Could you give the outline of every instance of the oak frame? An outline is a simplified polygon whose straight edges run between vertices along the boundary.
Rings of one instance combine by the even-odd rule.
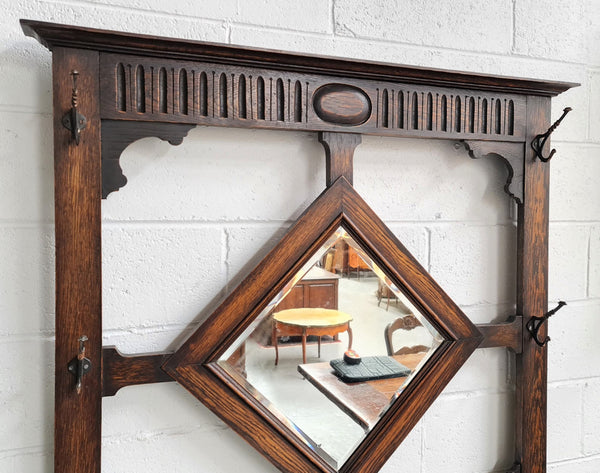
[[[100,473],[101,398],[126,385],[166,380],[159,367],[167,358],[166,369],[172,369],[170,353],[137,357],[108,356],[110,349],[102,347],[100,200],[126,183],[118,162],[119,153],[130,143],[143,136],[157,136],[177,144],[194,124],[275,129],[300,129],[320,132],[327,154],[327,185],[333,188],[341,176],[350,183],[352,152],[361,134],[463,140],[472,157],[499,156],[505,159],[510,174],[507,185],[518,204],[518,288],[516,317],[506,323],[478,327],[484,338],[480,346],[506,346],[517,352],[517,391],[515,472],[545,473],[547,346],[539,347],[524,327],[532,317],[541,317],[547,310],[548,207],[549,165],[537,159],[530,145],[550,125],[550,98],[578,84],[505,78],[300,55],[112,32],[21,20],[25,33],[36,38],[53,52],[53,66],[56,246],[55,472]],[[238,71],[291,74],[308,81],[349,84],[377,105],[367,122],[352,122],[340,109],[317,118],[310,102],[300,100],[300,121],[286,121],[285,117],[297,117],[289,102],[280,108],[279,82],[269,99],[270,114],[278,120],[261,121],[259,114],[249,120],[234,109],[235,90],[232,85],[230,101],[221,106],[220,115],[203,116],[194,99],[175,92],[174,81],[190,84],[179,72],[169,80],[173,92],[167,99],[169,112],[158,116],[145,112],[162,106],[154,94],[137,103],[139,114],[132,113],[134,82],[124,74],[121,82],[129,89],[129,108],[123,114],[115,113],[110,94],[119,95],[118,85],[111,85],[110,72],[118,74],[118,60],[143,61],[150,58],[159,64],[210,64]],[[74,381],[66,366],[78,352],[78,336],[88,335],[87,355],[95,368],[85,376],[85,386],[81,396],[74,391]],[[76,104],[88,121],[77,146],[63,125],[63,117],[73,106],[71,71],[80,71]],[[377,471],[378,460],[369,457],[371,446],[360,447],[350,464],[351,471]],[[284,471],[315,471],[315,465],[300,457],[292,470],[278,461],[295,451],[283,443],[278,455],[269,456]],[[199,385],[224,394],[230,389],[199,378]],[[404,97],[398,87],[410,88],[414,105]],[[196,373],[191,365],[185,368],[190,379],[208,375]],[[381,452],[390,455],[395,444],[382,445]],[[475,109],[473,97],[495,94],[482,100]],[[396,112],[387,109],[397,96]],[[473,344],[480,339],[475,334],[468,338]],[[347,87],[344,98],[354,101]],[[191,113],[181,103],[192,104]],[[544,337],[547,329],[544,325],[539,334]],[[438,94],[435,103],[428,96]],[[402,432],[406,425],[393,427]],[[404,110],[399,108],[401,93]]]
[[[283,471],[342,473],[370,473],[378,471],[481,341],[483,336],[360,197],[345,177],[341,176],[317,198],[284,236],[278,244],[216,310],[162,366],[167,372]],[[334,231],[340,226],[346,229],[374,261],[411,300],[444,337],[444,341],[382,417],[347,461],[336,471],[314,452],[302,443],[226,372],[214,363],[233,340],[237,339],[262,310]],[[235,393],[225,397],[224,387]]]

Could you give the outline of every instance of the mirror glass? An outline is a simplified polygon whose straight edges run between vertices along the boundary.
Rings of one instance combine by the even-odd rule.
[[[251,325],[226,351],[217,362],[244,389],[301,440],[336,470],[340,468],[366,435],[444,339],[411,302],[341,226],[264,309]]]

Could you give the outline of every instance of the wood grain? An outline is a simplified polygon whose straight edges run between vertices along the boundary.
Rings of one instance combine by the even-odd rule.
[[[524,316],[522,320],[525,327],[531,316],[542,317],[547,311],[548,283],[548,236],[549,214],[549,163],[543,163],[536,158],[528,145],[525,162],[524,195],[523,204],[518,206],[518,263],[517,311]],[[516,455],[523,471],[529,473],[546,473],[546,440],[547,376],[547,346],[541,347],[536,344],[527,330],[522,328],[523,344],[522,353],[517,356],[517,378],[516,395],[517,401],[516,424]],[[538,97],[528,97],[528,142],[538,134],[544,132],[550,124],[550,100]],[[544,339],[547,334],[547,324],[544,324],[539,333],[540,338]]]
[[[515,316],[505,323],[491,324],[478,324],[477,328],[484,337],[478,348],[506,347],[516,353],[521,353],[523,340],[523,327],[522,316]]]
[[[241,334],[267,303],[340,224],[354,237],[446,339],[343,466],[338,473],[373,473],[378,471],[476,347],[506,346],[517,353],[516,462],[510,473],[546,473],[547,347],[538,347],[524,328],[531,316],[541,317],[547,309],[549,165],[535,159],[529,143],[549,127],[550,98],[578,84],[499,77],[287,53],[123,33],[21,20],[22,29],[53,51],[53,69],[56,248],[55,472],[100,473],[101,398],[126,385],[169,380],[163,368],[284,472],[333,472],[332,468],[213,361]],[[126,183],[119,164],[120,153],[132,140],[153,135],[177,144],[195,124],[231,127],[318,131],[327,155],[327,188],[275,248],[176,353],[125,357],[108,348],[102,352],[100,198]],[[504,324],[473,325],[370,209],[352,187],[352,155],[363,134],[464,140],[473,158],[497,154],[507,162],[509,176],[506,189],[518,202],[518,268],[517,317]],[[77,147],[60,121],[71,105],[71,70],[79,71],[79,110],[88,120]],[[78,338],[87,335],[86,354],[93,368],[84,378],[80,396],[66,366],[78,353]],[[547,325],[542,326],[540,337],[546,336]]]
[[[353,157],[355,148],[362,142],[362,137],[358,134],[349,133],[319,132],[319,142],[323,145],[326,155],[326,186],[331,186],[338,178],[343,176],[351,185],[353,181]]]
[[[172,353],[164,353],[141,355],[127,356],[122,354],[114,347],[103,347],[102,354],[102,397],[114,396],[118,390],[124,387],[132,385],[156,383],[174,381],[161,367]]]
[[[254,319],[281,288],[341,224],[436,328],[445,340],[399,396],[377,425],[367,433],[365,439],[339,471],[343,473],[373,473],[379,470],[461,366],[480,343],[481,335],[472,323],[431,278],[356,192],[344,177],[340,178],[322,194],[290,229],[279,243],[201,326],[163,366],[166,371],[212,410],[217,407],[212,392],[222,391],[223,385],[239,395],[219,400],[217,413],[277,465],[284,457],[293,463],[285,472],[297,472],[308,460],[313,466],[313,471],[323,471],[323,459],[299,439],[291,428],[278,429],[280,421],[214,362]],[[257,429],[246,429],[239,427],[258,414],[259,429],[276,430],[278,438],[269,438],[266,443]],[[275,450],[282,442],[294,447]],[[197,377],[207,368],[213,375]]]
[[[100,167],[100,137],[98,69],[99,56],[97,52],[56,48],[53,52],[53,72],[55,191],[56,270],[55,417],[55,472],[100,473],[101,419],[101,356],[102,334],[101,299],[101,231],[100,212],[101,190]],[[81,143],[77,146],[71,139],[70,132],[61,125],[61,118],[71,107],[72,78],[70,74],[73,69],[79,71],[79,110],[87,119],[87,126],[81,135]],[[86,355],[92,362],[92,370],[84,376],[81,394],[75,392],[75,378],[67,370],[67,364],[78,354],[79,338],[83,335],[87,336]]]

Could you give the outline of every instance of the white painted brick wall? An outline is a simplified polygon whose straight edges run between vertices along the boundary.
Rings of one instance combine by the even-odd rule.
[[[550,321],[548,453],[550,473],[597,473],[600,469],[600,347],[600,185],[600,4],[597,0],[387,1],[331,0],[287,1],[245,0],[131,0],[0,0],[0,347],[0,472],[47,473],[52,471],[54,261],[53,252],[53,186],[50,53],[20,32],[19,17],[194,39],[452,69],[579,82],[583,85],[560,96],[553,104],[554,119],[566,105],[575,108],[555,134],[553,144],[558,151],[551,167],[550,300],[565,299],[570,304]],[[324,153],[314,134],[196,128],[179,148],[152,138],[131,145],[121,160],[130,184],[103,203],[104,341],[130,353],[173,349],[187,331],[203,320],[226,291],[235,287],[320,192],[324,184]],[[495,160],[471,160],[451,143],[366,137],[355,153],[355,183],[357,190],[476,323],[501,320],[513,313],[515,256],[514,208],[502,190],[507,170]],[[212,473],[275,472],[275,468],[175,383],[127,388],[104,402],[102,471],[155,473],[167,471]],[[497,473],[512,463],[514,362],[503,349],[477,350],[381,471]]]

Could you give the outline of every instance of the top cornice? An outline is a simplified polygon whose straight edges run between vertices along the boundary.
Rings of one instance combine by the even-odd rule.
[[[368,61],[359,61],[339,58],[302,54],[296,54],[273,50],[251,48],[213,43],[119,32],[21,19],[20,23],[25,34],[36,39],[50,50],[61,47],[96,50],[102,52],[129,54],[192,61],[204,61],[240,66],[249,66],[314,74],[432,86],[450,87],[507,93],[544,96],[554,96],[581,84],[574,83],[517,78],[398,65]]]

